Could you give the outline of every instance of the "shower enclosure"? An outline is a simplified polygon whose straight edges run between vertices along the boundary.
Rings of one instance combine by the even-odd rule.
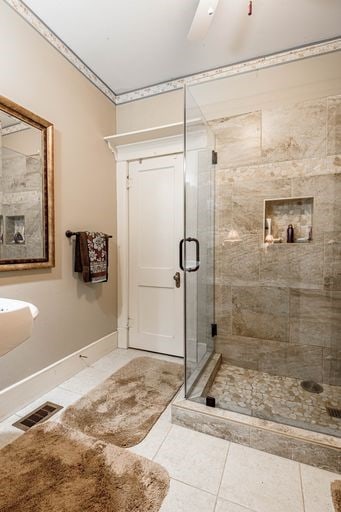
[[[205,405],[208,396],[214,398],[216,408],[333,436],[340,436],[341,430],[341,68],[341,51],[328,53],[228,77],[187,86],[185,106],[185,236],[181,253],[185,270],[186,318],[186,398]],[[197,383],[206,373],[207,381],[198,395]],[[218,361],[211,373],[206,370],[213,358]]]

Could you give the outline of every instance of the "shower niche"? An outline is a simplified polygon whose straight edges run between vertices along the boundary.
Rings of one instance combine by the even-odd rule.
[[[6,216],[6,244],[25,244],[25,216],[21,215],[14,216]]]
[[[287,230],[292,228],[292,238],[293,243],[310,243],[313,239],[313,221],[314,201],[314,197],[297,197],[293,198],[285,198],[266,200],[264,202],[264,243],[287,243]]]

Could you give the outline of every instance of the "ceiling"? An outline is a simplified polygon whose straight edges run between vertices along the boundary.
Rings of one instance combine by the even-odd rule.
[[[198,4],[198,0],[27,0],[23,1],[73,52],[117,94],[123,93],[173,79],[307,44],[340,36],[341,18],[341,0],[254,0],[253,16],[247,16],[248,0],[220,0],[211,27],[205,39],[199,42],[189,42],[186,37]]]

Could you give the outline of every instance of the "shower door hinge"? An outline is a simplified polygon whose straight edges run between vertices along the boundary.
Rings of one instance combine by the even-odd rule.
[[[216,402],[215,397],[209,396],[207,396],[206,399],[206,406],[212,407],[215,408],[216,406]]]
[[[212,150],[212,164],[215,165],[218,163],[218,155],[216,151],[214,150]]]
[[[130,178],[128,177],[130,176],[127,176],[126,181],[126,187],[128,191],[131,187],[132,186],[132,182]]]
[[[212,323],[211,326],[211,335],[212,337],[216,337],[217,335],[217,325],[216,323]]]

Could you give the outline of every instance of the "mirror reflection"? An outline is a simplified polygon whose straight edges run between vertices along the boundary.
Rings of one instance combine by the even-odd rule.
[[[24,260],[41,259],[45,257],[44,230],[44,199],[43,195],[44,185],[44,159],[43,134],[41,130],[26,123],[14,116],[0,110],[0,245],[0,260]]]
[[[4,271],[49,268],[54,266],[54,210],[53,187],[53,139],[54,129],[51,123],[8,99],[0,95],[0,272]]]

